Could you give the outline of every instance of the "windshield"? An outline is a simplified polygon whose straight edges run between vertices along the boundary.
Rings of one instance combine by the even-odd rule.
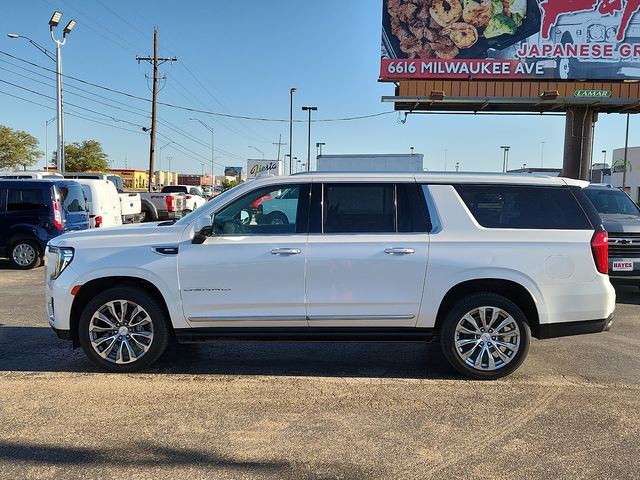
[[[220,194],[213,199],[208,202],[204,207],[214,206],[223,201],[231,194],[244,184],[240,184]],[[186,224],[190,222],[194,219],[202,214],[203,209],[196,209],[184,217],[179,220],[176,224]]]
[[[121,177],[117,175],[108,175],[107,177],[115,186],[119,194],[120,193],[124,193],[124,187],[123,182]]]
[[[85,195],[83,189],[80,185],[71,185],[67,186],[59,186],[60,198],[62,201],[65,212],[70,213],[84,212],[87,211],[85,199]]]
[[[628,215],[640,217],[640,210],[634,202],[622,191],[615,189],[586,189],[585,193],[600,214],[607,215]]]

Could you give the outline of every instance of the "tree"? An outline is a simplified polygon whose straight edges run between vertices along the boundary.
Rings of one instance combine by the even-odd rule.
[[[223,188],[226,190],[234,187],[243,182],[235,180],[232,181],[228,180],[224,180],[222,183]]]
[[[38,142],[36,138],[24,131],[14,130],[6,126],[0,125],[0,169],[18,169],[21,167],[25,168],[36,164],[42,152],[37,150]]]
[[[65,146],[65,170],[71,172],[78,172],[93,171],[100,172],[108,170],[109,164],[107,155],[103,150],[100,142],[93,140],[83,140],[85,141],[72,143]]]

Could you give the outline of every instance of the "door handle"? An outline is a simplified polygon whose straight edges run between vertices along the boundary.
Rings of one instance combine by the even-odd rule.
[[[301,250],[296,248],[277,248],[270,251],[274,255],[297,255],[301,253]]]
[[[388,248],[384,250],[385,255],[386,254],[393,255],[404,255],[411,254],[415,253],[415,249],[411,248]]]

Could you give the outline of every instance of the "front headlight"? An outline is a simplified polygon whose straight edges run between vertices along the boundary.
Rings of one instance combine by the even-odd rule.
[[[68,265],[70,264],[74,256],[74,249],[70,247],[63,247],[47,246],[48,257],[47,259],[52,270],[50,277],[51,281],[57,279]]]
[[[590,26],[589,25],[588,30],[588,35],[589,41],[597,42],[605,40],[606,31],[604,26],[599,24],[594,24]]]

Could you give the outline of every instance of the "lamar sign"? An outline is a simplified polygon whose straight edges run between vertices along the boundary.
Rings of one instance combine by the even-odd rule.
[[[247,179],[254,178],[263,173],[274,175],[282,175],[284,168],[282,161],[262,160],[251,160],[251,159],[247,161]]]
[[[460,80],[483,79],[487,80],[530,79],[630,80],[640,79],[640,46],[633,40],[640,36],[640,0],[383,0],[383,19],[381,80],[417,79]]]

